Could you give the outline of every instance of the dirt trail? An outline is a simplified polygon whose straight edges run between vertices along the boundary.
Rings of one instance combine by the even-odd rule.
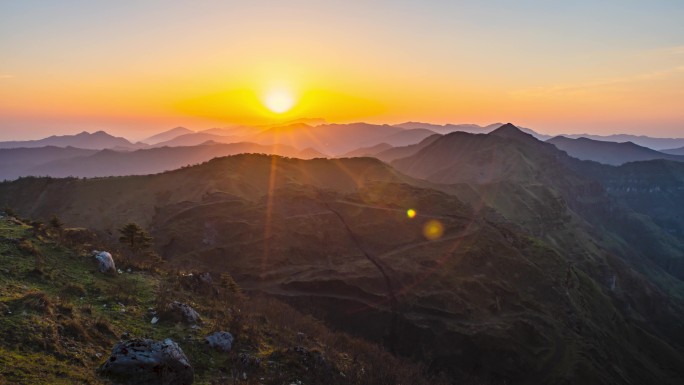
[[[387,288],[387,293],[389,300],[390,308],[392,315],[388,339],[388,348],[394,355],[397,336],[397,331],[399,316],[399,307],[395,291],[392,282],[383,265],[377,258],[369,254],[362,245],[360,240],[349,226],[343,216],[337,211],[330,206],[329,202],[323,199],[323,202],[327,209],[336,215],[347,231],[355,245],[363,254],[378,270],[383,277]]]

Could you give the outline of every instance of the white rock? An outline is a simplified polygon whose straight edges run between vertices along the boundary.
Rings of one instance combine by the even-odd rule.
[[[117,271],[112,255],[108,252],[104,251],[100,251],[94,250],[93,254],[99,263],[99,270],[104,273],[107,272],[115,272]]]

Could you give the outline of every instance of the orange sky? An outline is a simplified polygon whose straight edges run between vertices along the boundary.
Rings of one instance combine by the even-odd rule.
[[[260,123],[304,117],[321,117],[333,122],[365,121],[380,123],[415,121],[485,124],[510,121],[546,133],[636,133],[654,136],[684,136],[684,4],[670,1],[608,1],[597,7],[591,1],[552,5],[541,1],[442,2],[438,1],[377,1],[351,5],[341,1],[277,1],[137,2],[40,1],[0,2],[0,140],[34,138],[48,135],[100,130],[137,139],[179,125],[199,129],[242,123]],[[260,101],[271,88],[287,89],[298,99],[294,108],[281,116],[268,111]]]

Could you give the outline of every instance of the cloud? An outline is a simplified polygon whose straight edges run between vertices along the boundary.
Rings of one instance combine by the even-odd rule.
[[[14,78],[14,75],[2,74],[0,74],[0,80],[5,79],[10,79]]]

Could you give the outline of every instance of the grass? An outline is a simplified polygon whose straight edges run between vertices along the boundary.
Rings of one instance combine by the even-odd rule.
[[[140,271],[115,275],[99,273],[95,260],[80,247],[67,248],[46,234],[36,234],[27,223],[5,217],[0,220],[0,384],[108,384],[107,380],[98,376],[97,369],[123,334],[128,338],[139,337],[158,339],[170,338],[179,343],[195,369],[195,384],[246,384],[315,383],[406,384],[435,383],[424,378],[422,369],[413,363],[395,358],[377,346],[328,329],[316,319],[301,314],[284,304],[269,298],[228,292],[210,295],[183,284],[181,275],[171,272],[155,273]],[[152,312],[169,299],[191,304],[201,314],[205,322],[197,328],[169,322],[150,323]],[[233,351],[226,354],[210,350],[204,342],[204,336],[215,330],[228,330],[236,336]]]

